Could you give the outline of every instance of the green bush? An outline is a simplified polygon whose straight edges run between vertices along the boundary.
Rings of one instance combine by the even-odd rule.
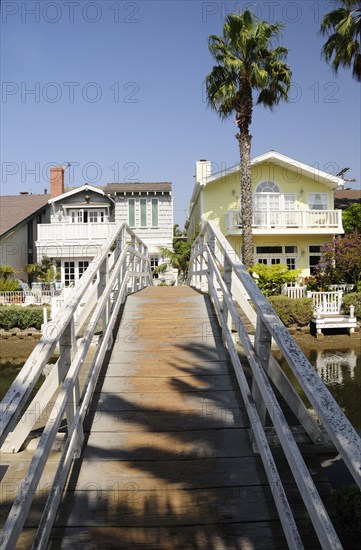
[[[343,310],[345,314],[349,314],[350,310],[350,305],[354,305],[355,307],[355,315],[357,319],[361,319],[361,292],[355,292],[351,293],[345,294],[343,296]]]
[[[258,264],[254,264],[249,271],[256,281],[257,284],[262,292],[266,296],[277,295],[281,294],[282,287],[287,283],[296,282],[297,278],[301,274],[301,269],[293,270],[289,270],[287,265],[282,263],[273,265],[267,265],[260,263]]]
[[[12,292],[20,290],[19,280],[15,279],[11,279],[0,276],[0,292]]]
[[[295,299],[280,295],[278,296],[272,296],[268,298],[270,303],[279,317],[286,326],[296,325],[299,326],[308,326],[313,315],[313,310],[312,299],[306,298]]]
[[[26,307],[14,305],[0,305],[0,328],[7,330],[14,328],[26,329],[32,327],[39,330],[43,322],[43,306],[26,306]],[[48,318],[50,315],[50,308],[48,308]]]

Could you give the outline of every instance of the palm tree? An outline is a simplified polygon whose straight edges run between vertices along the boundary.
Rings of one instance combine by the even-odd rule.
[[[361,81],[361,50],[360,46],[361,38],[361,0],[336,0],[340,7],[325,15],[321,23],[321,33],[329,37],[322,50],[323,55],[329,63],[333,57],[332,66],[336,74],[340,66],[345,67],[352,67],[352,72],[353,76],[357,81]]]
[[[59,278],[60,274],[56,272],[56,269],[52,260],[44,255],[39,263],[29,264],[26,265],[26,271],[31,275],[36,277],[37,281],[42,282],[53,282]]]
[[[282,100],[287,100],[291,77],[290,67],[284,63],[288,50],[280,45],[273,47],[273,43],[277,40],[282,24],[270,24],[258,18],[246,8],[243,12],[227,16],[223,30],[223,38],[212,34],[209,38],[209,50],[217,63],[206,79],[207,103],[224,119],[235,113],[238,130],[236,137],[239,143],[240,157],[240,203],[242,230],[242,259],[246,267],[251,267],[253,263],[252,206],[252,195],[250,166],[251,152],[251,137],[249,129],[251,123],[254,103],[263,105],[271,109]]]

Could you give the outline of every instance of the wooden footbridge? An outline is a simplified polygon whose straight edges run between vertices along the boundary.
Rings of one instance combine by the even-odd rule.
[[[20,548],[152,549],[237,550],[300,548],[342,549],[335,517],[327,499],[328,485],[319,467],[315,467],[317,451],[339,453],[356,481],[361,487],[361,441],[317,375],[216,228],[209,223],[195,243],[190,268],[190,287],[153,287],[146,246],[123,224],[93,261],[61,313],[44,328],[44,335],[1,404],[1,497],[3,530],[0,549]],[[272,337],[277,344],[311,403],[313,415],[303,404],[292,385],[270,353]],[[35,386],[54,351],[60,353],[57,361],[37,391]]]

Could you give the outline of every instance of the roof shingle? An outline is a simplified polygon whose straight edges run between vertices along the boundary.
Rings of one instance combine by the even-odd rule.
[[[104,193],[111,193],[115,192],[119,193],[126,192],[155,192],[153,191],[162,192],[170,192],[172,188],[171,182],[140,182],[138,183],[115,183],[107,184],[103,189]]]
[[[35,195],[21,194],[20,195],[8,196],[0,196],[0,236],[7,232],[26,219],[47,205],[50,198],[50,194]]]

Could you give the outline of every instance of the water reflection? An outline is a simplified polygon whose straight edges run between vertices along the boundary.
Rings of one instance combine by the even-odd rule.
[[[325,350],[321,351],[314,349],[303,349],[302,350],[310,362],[315,368],[323,381],[357,432],[361,435],[361,350],[339,349],[341,350]],[[296,390],[304,401],[307,407],[311,407],[309,403],[294,375],[279,351],[274,351],[273,353],[283,369],[294,385]]]
[[[354,379],[357,366],[357,354],[353,349],[348,351],[317,351],[317,355],[315,365],[317,372],[326,385],[343,384],[344,380]]]

